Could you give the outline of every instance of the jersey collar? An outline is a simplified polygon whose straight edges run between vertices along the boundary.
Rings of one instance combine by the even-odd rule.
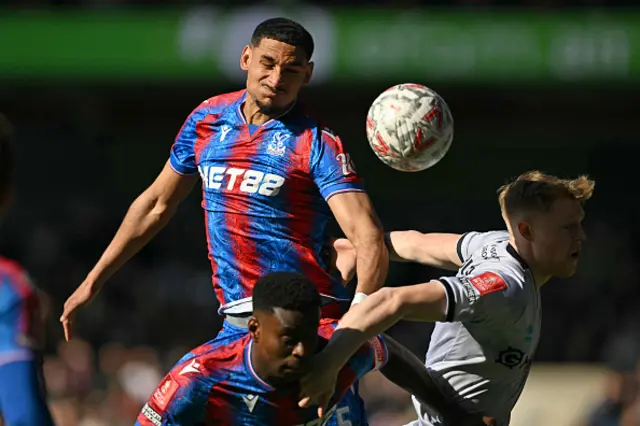
[[[251,359],[253,340],[251,339],[249,343],[245,349],[245,362],[248,369],[252,377],[258,382],[260,386],[264,387],[266,390],[271,391],[275,389],[274,387],[269,384],[263,379],[258,375],[253,366]]]
[[[519,262],[524,269],[530,269],[528,264],[511,244],[512,243],[508,243],[506,248],[507,252]]]
[[[243,124],[248,125],[246,118],[242,110],[242,107],[246,99],[248,93],[246,89],[245,89],[240,97],[237,102],[236,108],[236,112],[239,118]],[[296,98],[289,107],[285,111],[278,115],[270,119],[258,127],[265,127],[274,122],[279,120],[291,112],[296,107],[298,102]]]

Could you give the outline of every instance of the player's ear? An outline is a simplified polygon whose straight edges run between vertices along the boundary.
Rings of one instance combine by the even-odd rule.
[[[248,327],[249,333],[254,341],[259,341],[260,337],[260,324],[258,320],[258,319],[253,316],[249,319],[248,323]]]
[[[240,66],[242,70],[247,71],[249,67],[250,62],[252,53],[252,48],[250,45],[246,45],[243,49],[241,54],[240,61]]]
[[[531,226],[528,222],[518,222],[517,227],[518,231],[522,237],[523,237],[528,241],[532,241],[533,239],[533,234]]]
[[[310,82],[313,73],[314,67],[314,63],[313,61],[309,61],[307,68],[306,74],[305,76],[304,83],[307,84]]]

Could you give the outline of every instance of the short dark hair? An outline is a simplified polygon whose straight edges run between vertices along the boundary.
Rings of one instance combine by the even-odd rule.
[[[267,38],[291,45],[301,49],[305,52],[307,61],[311,59],[314,49],[314,42],[310,33],[300,24],[292,20],[281,17],[276,17],[264,21],[257,26],[254,31],[251,40],[252,46],[258,46],[263,39]]]
[[[320,308],[321,304],[321,299],[318,290],[311,280],[299,273],[293,272],[271,272],[259,279],[256,283],[253,290],[253,310],[271,312],[276,308],[305,313],[309,313]]]
[[[6,117],[0,113],[0,198],[8,191],[11,186],[14,166],[14,162],[13,151],[11,146],[11,142],[13,131],[12,127]]]

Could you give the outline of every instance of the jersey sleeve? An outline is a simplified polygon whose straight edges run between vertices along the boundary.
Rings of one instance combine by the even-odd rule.
[[[187,375],[172,371],[162,380],[140,412],[136,424],[142,426],[160,426],[180,424],[199,424],[203,422],[208,401],[209,391],[212,385],[206,380],[201,380],[201,377],[191,378]]]
[[[349,153],[345,150],[342,142],[339,137],[334,134],[328,129],[324,129],[319,131],[312,144],[310,158],[310,169],[312,177],[324,199],[327,200],[334,195],[343,192],[364,191],[364,187],[363,183],[356,173],[355,167]]]
[[[169,161],[172,168],[175,172],[184,175],[193,175],[197,173],[196,157],[195,152],[195,145],[198,138],[198,123],[202,121],[206,115],[208,106],[203,104],[195,109],[187,118],[177,135],[171,148]]]
[[[502,240],[509,240],[509,235],[507,231],[498,231],[480,232],[472,231],[464,234],[459,238],[457,245],[457,253],[460,260],[464,262],[477,250],[481,247],[489,243]]]
[[[443,277],[438,280],[442,283],[445,289],[447,298],[446,322],[461,321],[503,321],[507,323],[510,319],[510,313],[519,308],[519,295],[522,289],[517,280],[510,276],[508,270],[483,270],[479,268],[468,274],[459,274],[454,277]]]
[[[388,359],[388,350],[386,344],[382,335],[378,335],[360,348],[350,359],[343,369],[339,372],[336,387],[336,394],[339,398],[345,395],[349,388],[360,378],[369,372],[378,370],[386,364]]]

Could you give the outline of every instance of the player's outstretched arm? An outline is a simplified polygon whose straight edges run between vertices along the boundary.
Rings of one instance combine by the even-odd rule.
[[[447,297],[444,285],[438,281],[432,281],[422,284],[390,288],[383,288],[349,310],[340,321],[335,333],[325,349],[338,369],[342,367],[353,353],[363,344],[374,336],[385,331],[401,319],[414,321],[429,322],[441,321],[445,319],[447,307]]]
[[[90,301],[96,295],[107,280],[117,271],[134,255],[139,251],[166,225],[175,212],[179,204],[189,193],[198,179],[198,175],[182,175],[174,171],[167,162],[160,174],[152,184],[132,203],[115,236],[99,260],[84,281],[65,303],[64,310],[61,319],[67,340],[71,338],[71,326],[76,310]]]
[[[388,251],[384,243],[384,233],[367,193],[362,192],[344,192],[332,196],[327,202],[343,232],[354,247],[356,256],[356,269],[358,277],[358,282],[356,293],[372,294],[382,287],[386,278],[388,267]]]
[[[409,286],[392,288],[384,288],[374,293],[360,303],[353,306],[342,318],[330,341],[323,351],[315,358],[313,371],[301,380],[302,392],[301,405],[306,406],[317,403],[322,407],[331,397],[335,388],[335,381],[338,373],[358,349],[370,339],[389,328],[401,319],[428,322],[440,321],[445,319],[447,307],[446,291],[442,283],[435,280],[427,283]]]
[[[447,270],[456,270],[462,265],[457,248],[461,235],[446,233],[423,233],[416,231],[410,230],[408,231],[395,231],[385,234],[385,242],[389,252],[389,259],[396,262],[413,262]],[[332,243],[335,257],[335,266],[339,271],[344,280],[349,281],[356,272],[356,250],[352,243],[346,238],[339,238]]]
[[[418,359],[412,352],[389,336],[384,334],[384,339],[388,352],[388,360],[385,366],[379,370],[387,379],[428,404],[444,416],[449,413],[455,411],[456,407],[447,401],[428,372],[423,362]]]
[[[422,233],[418,231],[410,230],[406,231],[394,231],[386,234],[385,236],[390,255],[391,260],[399,262],[414,262],[442,269],[451,270],[456,270],[461,266],[462,262],[458,255],[457,245],[461,237],[459,234],[443,233]]]

